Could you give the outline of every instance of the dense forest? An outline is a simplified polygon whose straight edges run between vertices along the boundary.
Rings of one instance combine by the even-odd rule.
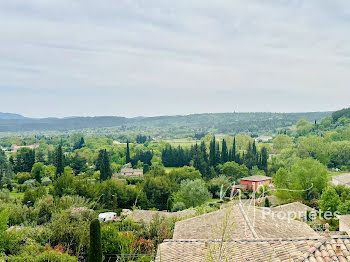
[[[148,262],[152,260],[158,246],[164,239],[171,238],[176,219],[155,218],[148,224],[122,218],[118,221],[96,223],[97,214],[111,210],[119,215],[123,209],[166,210],[172,212],[195,208],[197,215],[221,208],[217,201],[224,195],[229,195],[229,190],[222,193],[221,188],[228,188],[234,183],[238,183],[240,178],[252,175],[272,176],[276,191],[267,192],[286,202],[298,200],[318,210],[350,214],[350,192],[348,188],[328,185],[331,176],[350,171],[350,127],[349,108],[328,114],[320,121],[313,114],[310,120],[305,118],[292,120],[291,126],[284,126],[276,131],[271,141],[258,142],[253,134],[237,133],[231,129],[219,137],[212,133],[197,133],[191,144],[175,145],[170,141],[154,140],[151,133],[129,133],[126,129],[123,137],[124,143],[116,142],[109,136],[79,133],[54,135],[47,134],[8,136],[0,138],[0,171],[0,258],[6,261],[27,261],[32,262],[55,261],[87,261],[88,257],[94,255],[102,256],[112,255],[122,261]],[[123,167],[143,169],[143,177],[124,177],[119,173]],[[307,221],[312,226],[321,226],[328,222],[333,230],[338,230],[337,219],[319,219]],[[90,232],[99,232],[100,239],[90,239]],[[13,144],[20,146],[37,146],[19,148],[15,151],[10,150]],[[212,123],[203,115],[203,119],[208,120],[208,128]],[[242,196],[249,197],[249,191]]]

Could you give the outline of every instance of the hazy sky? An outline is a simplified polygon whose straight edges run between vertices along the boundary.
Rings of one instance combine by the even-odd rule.
[[[0,0],[0,112],[13,112],[33,117],[87,115],[151,116],[211,112],[252,111],[276,111],[280,112],[332,110],[350,106],[350,0],[156,0],[103,0],[99,1],[93,0]]]

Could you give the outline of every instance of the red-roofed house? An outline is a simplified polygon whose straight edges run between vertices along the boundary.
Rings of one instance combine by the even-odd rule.
[[[264,185],[270,186],[272,183],[272,178],[270,177],[259,175],[253,175],[255,176],[251,176],[243,178],[240,179],[240,185],[246,187],[247,190],[252,189],[256,191],[258,191],[258,188],[263,185]]]

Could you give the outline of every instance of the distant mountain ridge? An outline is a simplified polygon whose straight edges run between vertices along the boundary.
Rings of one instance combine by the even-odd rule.
[[[249,133],[258,132],[273,132],[277,129],[293,125],[301,118],[306,118],[311,122],[318,121],[326,117],[331,116],[332,112],[317,112],[295,113],[277,113],[259,112],[257,113],[214,113],[150,117],[140,117],[130,118],[114,116],[82,117],[53,118],[33,119],[14,114],[10,114],[7,118],[0,118],[0,132],[46,131],[49,130],[55,130],[59,131],[89,128],[118,127],[126,127],[131,128],[135,127],[158,128],[186,128],[192,130],[201,130],[206,131],[214,129],[221,133],[236,133],[245,132]]]
[[[25,117],[21,115],[12,113],[6,113],[0,112],[0,119],[25,119]]]

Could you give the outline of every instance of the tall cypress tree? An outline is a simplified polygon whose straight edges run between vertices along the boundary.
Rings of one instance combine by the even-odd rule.
[[[216,143],[215,154],[215,165],[213,166],[217,166],[221,161],[221,156],[219,143]]]
[[[236,140],[235,136],[233,141],[232,156],[232,161],[239,163],[238,161],[240,160],[237,159],[236,146]]]
[[[112,170],[111,170],[109,157],[108,153],[106,149],[104,149],[102,155],[102,166],[100,168],[100,180],[103,181],[108,179],[111,178],[112,174]]]
[[[267,149],[265,148],[267,147],[262,147],[261,152],[261,167],[265,172],[267,175],[268,167],[268,158],[269,158]]]
[[[129,141],[127,140],[126,155],[126,163],[130,163],[131,162],[130,153],[129,145]]]
[[[227,147],[225,139],[223,139],[222,144],[221,160],[221,161],[223,164],[227,162],[229,161],[227,160],[229,160]]]
[[[213,138],[211,142],[210,141],[209,154],[209,162],[210,166],[216,166],[216,153],[215,136],[213,136]]]
[[[56,175],[61,175],[64,171],[64,157],[62,149],[62,145],[59,145],[56,150],[55,159]]]
[[[98,219],[93,219],[90,224],[90,245],[88,255],[88,262],[102,262],[102,249],[101,234],[100,223]]]

